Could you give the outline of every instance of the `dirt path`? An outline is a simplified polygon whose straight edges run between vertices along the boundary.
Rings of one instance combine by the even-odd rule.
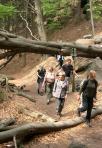
[[[62,148],[68,148],[69,146],[74,144],[79,145],[83,144],[83,145],[88,147],[89,148],[101,148],[102,142],[102,116],[99,116],[92,120],[92,128],[89,128],[84,125],[86,124],[82,124],[76,127],[64,130],[60,132],[48,134],[43,136],[40,136],[32,141],[32,145],[30,142],[30,148],[51,148],[57,148],[55,147]],[[32,91],[30,93],[35,96],[36,100],[36,104],[34,106],[37,110],[54,118],[56,117],[55,110],[55,100],[53,99],[51,103],[48,105],[46,105],[46,95],[42,96],[38,95],[35,87],[30,87],[28,88]],[[65,104],[63,111],[63,116],[59,119],[61,120],[65,120],[69,118],[73,118],[76,117],[76,112],[75,112],[78,105],[76,98],[77,93],[70,93],[67,98]],[[98,105],[101,101],[102,103],[102,96],[101,98],[99,93],[98,96]],[[79,148],[79,146],[77,147]],[[27,146],[26,148],[28,148]]]
[[[29,144],[24,147],[26,148],[70,148],[69,145],[72,144],[76,144],[80,143],[87,146],[89,148],[101,148],[102,146],[102,115],[101,115],[92,120],[93,126],[92,128],[88,128],[83,124],[79,125],[79,126],[54,133],[52,133],[34,138]],[[36,86],[31,85],[33,86],[27,86],[27,90],[28,88],[30,90],[29,94],[33,95],[36,100],[36,103],[32,103],[27,99],[20,97],[16,96],[10,100],[4,102],[4,103],[0,104],[0,118],[11,117],[16,117],[18,123],[22,121],[31,121],[35,122],[35,119],[33,119],[20,113],[21,111],[21,107],[24,107],[29,109],[33,111],[39,111],[52,117],[52,118],[56,118],[55,109],[55,100],[53,99],[51,103],[48,106],[46,103],[46,96],[40,96],[37,94],[37,90]],[[34,62],[36,64],[39,60],[40,56],[28,55],[28,64],[27,66],[24,70],[20,70],[22,69],[22,61],[18,62],[17,63],[18,59],[13,61],[13,65],[12,63],[5,68],[2,73],[9,74],[15,73],[16,80],[17,79],[19,78],[20,83],[24,83],[25,85],[26,80],[30,82],[30,84],[33,80],[33,76],[36,71],[31,71],[31,69],[35,68]],[[75,40],[81,37],[86,34],[89,34],[90,30],[90,22],[82,22],[79,24],[69,24],[69,23],[62,29],[54,33],[50,38],[50,40],[54,40],[71,41]],[[78,105],[78,103],[76,99],[76,95],[77,93],[72,94],[71,92],[67,97],[63,111],[63,116],[59,119],[61,120],[65,120],[69,118],[73,118],[73,120],[76,116],[75,112]],[[102,27],[102,23],[95,25],[95,30],[97,30],[97,32],[100,32]],[[100,103],[102,103],[102,95],[99,94],[98,101]],[[55,62],[50,60],[51,65],[55,65]],[[30,74],[26,77],[23,76],[29,73]],[[21,76],[24,77],[24,81],[21,78]],[[0,144],[0,148],[5,148],[3,147]],[[15,67],[17,68],[15,71]]]

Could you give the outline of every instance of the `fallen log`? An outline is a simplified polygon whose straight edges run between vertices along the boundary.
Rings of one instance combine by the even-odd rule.
[[[67,50],[66,53],[64,50],[63,55],[66,56],[70,55],[70,53],[72,48],[76,48],[77,49],[78,57],[80,52],[81,52],[80,56],[93,58],[98,56],[102,58],[102,46],[100,45],[85,45],[74,42],[51,42],[53,41],[45,42],[33,40],[30,40],[19,36],[15,36],[14,34],[14,38],[12,33],[10,36],[10,34],[6,32],[0,31],[0,36],[1,34],[2,38],[0,38],[0,48],[4,50],[8,50],[10,52],[5,53],[1,53],[0,55],[0,59],[4,58],[6,56],[10,56],[14,53],[15,54],[25,52],[29,52],[39,54],[47,54],[54,55],[58,54],[60,49],[64,49],[63,48]]]
[[[36,102],[36,99],[35,101],[34,96],[29,95],[29,94],[22,92],[24,91],[19,91],[15,94],[23,97],[24,97],[28,99],[33,102]]]
[[[8,126],[0,128],[0,132],[10,130],[17,127],[17,125],[11,125],[9,126]]]
[[[77,118],[66,120],[67,121],[52,122],[48,123],[50,122],[44,123],[40,122],[34,123],[29,123],[13,129],[7,131],[1,132],[0,133],[0,143],[6,142],[12,140],[13,137],[15,136],[20,138],[21,137],[25,135],[36,135],[43,134],[55,131],[59,131],[63,129],[74,127],[84,122],[85,122],[85,121],[84,117],[75,117]],[[97,107],[95,110],[92,111],[92,118],[93,118],[98,115],[102,114],[102,106]]]
[[[19,96],[25,97],[26,98],[33,102],[37,102],[36,101],[34,98],[34,96],[32,96],[24,92],[23,89],[25,86],[26,85],[20,86],[22,87],[16,86],[16,85],[12,83],[8,83],[8,87],[10,91]]]
[[[17,121],[13,118],[9,118],[7,119],[1,120],[0,123],[0,130],[1,130],[6,127],[15,123]]]

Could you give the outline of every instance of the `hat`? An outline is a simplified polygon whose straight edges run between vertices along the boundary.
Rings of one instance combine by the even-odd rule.
[[[65,76],[65,72],[59,72],[58,76]]]

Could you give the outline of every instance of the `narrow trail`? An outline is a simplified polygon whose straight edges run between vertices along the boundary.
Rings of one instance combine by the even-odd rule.
[[[27,108],[33,111],[37,111],[36,110],[52,117],[52,118],[56,118],[56,105],[54,97],[49,105],[46,104],[46,95],[42,96],[38,95],[37,92],[36,76],[34,77],[35,76],[40,64],[36,66],[39,60],[40,56],[37,55],[37,57],[34,55],[28,55],[28,64],[26,68],[24,70],[22,67],[22,61],[20,61],[20,58],[18,63],[18,58],[16,59],[3,70],[1,72],[6,74],[10,74],[15,73],[15,78],[14,83],[20,85],[27,84],[27,89],[30,90],[29,94],[34,96],[35,100],[36,98],[36,103],[34,103],[25,98],[17,96],[16,96],[10,100],[6,101],[2,104],[0,104],[0,118],[10,117],[14,117],[16,116],[18,123],[21,121],[31,121],[35,122],[35,120],[31,120],[31,118],[19,113],[19,110],[23,107]],[[73,143],[81,143],[87,146],[87,148],[101,148],[102,146],[102,117],[101,115],[96,117],[96,118],[92,120],[92,124],[93,124],[92,128],[88,128],[83,124],[80,125],[76,127],[57,132],[52,133],[45,135],[36,137],[27,145],[23,147],[27,148],[69,148],[69,145]],[[90,32],[90,22],[82,22],[79,24],[69,24],[69,23],[62,29],[56,32],[50,36],[50,40],[54,40],[55,41],[59,40],[66,41],[72,41],[82,37],[83,35],[91,33]],[[67,99],[66,99],[64,108],[62,112],[63,116],[58,120],[65,120],[69,118],[73,118],[76,117],[76,110],[78,106],[78,101],[77,103],[76,97],[77,93],[70,93]],[[100,23],[95,26],[95,30],[98,32],[96,33],[101,32],[102,24],[102,23]],[[101,103],[102,105],[102,95],[100,92],[98,95],[98,100],[96,104],[96,105]],[[50,64],[55,66],[55,61],[52,57],[52,59],[50,59]],[[41,63],[42,66],[42,64],[47,67],[50,66],[45,63]],[[0,148],[5,148],[1,146],[0,144]],[[16,69],[14,68],[17,67]]]
[[[39,111],[52,117],[52,118],[56,118],[56,99],[54,98],[52,98],[50,104],[48,105],[46,104],[47,100],[46,94],[45,94],[42,96],[37,94],[37,87],[35,86],[29,86],[27,89],[31,90],[30,91],[29,93],[32,95],[34,95],[34,97],[36,100],[36,104],[38,111]],[[76,110],[78,105],[78,102],[76,98],[77,93],[70,93],[69,92],[68,97],[65,101],[65,105],[62,113],[64,115],[60,118],[62,119],[67,118],[72,118],[72,116],[76,116],[75,113]]]
[[[33,139],[32,144],[33,146],[29,147],[32,148],[49,148],[47,147],[53,148],[57,148],[55,147],[62,148],[69,148],[67,147],[71,145],[69,144],[82,144],[86,146],[88,147],[86,148],[101,148],[102,142],[102,116],[98,116],[94,119],[92,119],[92,128],[89,128],[84,125],[86,124],[82,124],[76,127],[68,129],[55,133],[51,133],[46,135],[40,136],[37,138]],[[34,109],[36,109],[41,112],[55,119],[56,117],[55,107],[56,103],[55,104],[55,99],[53,98],[51,103],[48,106],[46,103],[46,95],[42,96],[38,95],[36,86],[29,86],[30,92],[30,94],[34,95],[34,96],[36,100],[36,104],[33,105]],[[64,108],[62,112],[62,114],[63,116],[59,119],[60,121],[65,120],[70,118],[75,119],[73,118],[77,116],[76,114],[76,110],[78,106],[78,103],[76,98],[77,92],[73,93],[69,93],[68,98],[66,99]],[[102,101],[102,97],[100,93],[98,93],[98,101],[96,104],[96,105],[101,103]],[[97,144],[100,143],[99,145]],[[26,148],[28,148],[27,146]]]

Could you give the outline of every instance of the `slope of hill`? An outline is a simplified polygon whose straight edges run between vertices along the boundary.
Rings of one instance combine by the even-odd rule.
[[[36,56],[36,58],[29,54],[28,62],[26,67],[25,68],[19,67],[20,62],[16,63],[17,59],[13,62],[8,65],[2,72],[3,73],[15,76],[15,80],[11,81],[18,85],[28,84],[27,85],[27,89],[31,90],[30,91],[29,93],[36,99],[36,103],[31,102],[25,98],[17,96],[13,96],[11,100],[10,97],[8,100],[1,104],[0,105],[0,118],[11,117],[16,117],[18,123],[28,122],[31,121],[33,122],[40,121],[35,118],[28,116],[30,115],[25,115],[22,109],[27,109],[31,111],[32,112],[39,111],[52,117],[53,119],[55,116],[55,99],[53,99],[50,105],[46,105],[46,95],[40,97],[37,93],[37,89],[36,82],[34,83],[36,79],[36,74],[37,70],[41,64],[47,68],[50,66],[52,66],[56,67],[57,63],[55,58],[51,57],[41,63],[39,61],[40,55]],[[49,147],[54,148],[59,147],[67,148],[72,144],[78,143],[81,144],[86,145],[83,147],[96,148],[101,148],[102,140],[102,127],[101,129],[102,116],[99,116],[92,120],[93,126],[93,127],[89,129],[90,128],[85,127],[84,124],[81,125],[77,127],[64,130],[57,133],[53,133],[42,136],[37,137],[33,139],[32,140],[28,145],[25,145],[25,148],[45,148]],[[90,27],[89,22],[83,22],[80,24],[68,24],[61,30],[60,30],[49,37],[49,39],[57,40],[70,41],[75,40],[82,37],[83,35],[88,34],[89,34],[89,31]],[[70,93],[65,103],[65,106],[63,110],[63,115],[61,119],[59,120],[65,120],[71,118],[75,119],[73,118],[76,116],[75,112],[79,104],[78,103],[76,98],[77,94],[78,93]],[[101,93],[98,93],[98,102],[95,104],[98,105],[102,103],[102,97]],[[96,30],[99,32],[101,28],[101,24],[100,23],[96,25]],[[4,148],[4,145],[0,145],[0,148]],[[84,64],[85,60],[83,60]],[[86,25],[86,30],[85,28]],[[82,58],[81,61],[82,63]]]

